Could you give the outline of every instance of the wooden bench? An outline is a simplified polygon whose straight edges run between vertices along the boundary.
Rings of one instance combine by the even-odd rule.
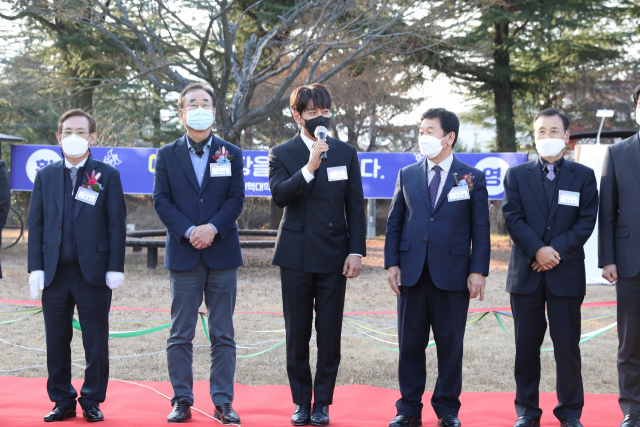
[[[147,247],[147,268],[156,268],[158,260],[158,249],[166,247],[166,239],[149,238],[152,237],[166,237],[166,230],[139,230],[137,231],[127,231],[126,246],[133,247],[134,252],[140,252],[143,248]],[[241,248],[271,248],[275,247],[275,240],[241,240],[240,243]],[[277,236],[277,230],[238,230],[239,236]]]

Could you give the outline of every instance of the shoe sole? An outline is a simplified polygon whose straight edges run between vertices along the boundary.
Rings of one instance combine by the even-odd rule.
[[[168,423],[185,423],[187,419],[188,420],[192,418],[192,416],[191,412],[187,414],[184,421],[170,420],[165,421]]]
[[[83,419],[84,417],[87,421],[88,422],[99,422],[104,421],[104,418],[96,419],[91,419],[87,418],[85,414],[83,414]]]
[[[219,421],[224,425],[238,425],[240,424],[240,420],[239,420],[236,422],[232,422],[224,421],[219,413],[215,412],[214,413],[214,418]]]
[[[297,422],[291,421],[291,425],[294,426],[303,426],[310,425],[310,422]]]
[[[315,426],[327,426],[331,423],[330,422],[326,422],[316,423],[312,421],[311,420],[310,425]]]
[[[62,420],[48,420],[44,419],[44,422],[60,422],[65,420],[63,419],[71,418],[75,418],[77,415],[75,411],[67,414],[66,414]]]

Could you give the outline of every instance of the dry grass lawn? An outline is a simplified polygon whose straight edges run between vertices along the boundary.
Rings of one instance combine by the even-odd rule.
[[[513,377],[514,343],[491,314],[466,331],[465,345],[463,390],[471,392],[511,392],[516,389]],[[361,335],[343,325],[343,356],[337,384],[365,384],[397,390],[397,352],[381,348],[396,346]],[[168,328],[158,332],[134,338],[110,338],[111,377],[129,380],[168,381],[165,350]],[[0,341],[0,375],[32,377],[47,377],[46,366],[6,372],[24,367],[46,364],[46,353],[32,349],[45,349],[44,321],[40,314],[21,321],[0,325],[0,340],[30,348],[24,349]],[[239,270],[237,311],[281,312],[281,294],[278,269],[270,264],[271,250],[252,249],[243,251],[245,266]],[[125,307],[170,308],[169,273],[161,268],[163,254],[160,250],[160,266],[154,270],[146,269],[146,252],[134,254],[128,247],[124,286],[113,293],[113,306]],[[386,273],[383,267],[383,239],[368,241],[368,255],[365,259],[362,275],[348,283],[345,311],[396,311],[396,299],[386,283]],[[617,337],[615,328],[605,334],[582,344],[584,390],[589,393],[617,393],[616,363]],[[235,320],[238,355],[251,355],[284,341],[284,323],[280,314],[235,314]],[[248,385],[273,384],[288,384],[285,366],[285,349],[283,345],[261,355],[238,359],[236,381]],[[1,259],[4,278],[0,283],[0,299],[30,300],[28,281],[26,243],[22,243],[1,253]],[[471,308],[509,306],[509,298],[504,289],[509,253],[508,237],[494,236],[490,276],[488,280],[485,301],[471,301]],[[112,310],[110,328],[114,331],[139,330],[169,322],[169,313],[161,312]],[[376,338],[397,343],[394,315],[356,315],[354,322],[390,335],[372,333]],[[195,339],[194,371],[196,380],[208,380],[209,351],[203,329],[199,326]],[[543,374],[540,391],[555,392],[555,364],[553,352],[542,352]],[[615,300],[615,289],[608,286],[589,286],[585,302]],[[435,383],[437,366],[435,346],[427,349],[428,380],[427,389],[432,390]],[[73,356],[79,365],[84,365],[81,332],[74,331]],[[583,333],[601,328],[615,322],[615,316],[583,323]],[[615,312],[615,307],[583,308],[583,318]],[[5,313],[0,316],[0,322],[19,318],[25,315]],[[74,366],[74,378],[83,377],[83,370]],[[1,303],[0,311],[14,310],[5,303]],[[505,325],[512,334],[512,320],[507,320]],[[544,347],[552,346],[551,340],[547,337]],[[311,340],[312,354],[315,354],[315,341]],[[478,315],[471,313],[469,319]]]

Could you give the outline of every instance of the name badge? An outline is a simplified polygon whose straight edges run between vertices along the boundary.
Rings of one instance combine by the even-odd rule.
[[[448,201],[451,202],[462,200],[470,199],[469,189],[465,186],[460,186],[462,187],[453,187],[450,191],[448,195]]]
[[[99,193],[89,189],[80,186],[76,194],[75,199],[94,206],[96,202],[99,195]]]
[[[232,175],[231,172],[231,164],[217,164],[211,163],[210,166],[210,176],[213,177],[229,177]]]
[[[327,168],[328,178],[329,182],[335,181],[346,180],[348,179],[348,175],[346,166],[337,166],[339,167],[335,167]]]
[[[579,207],[580,197],[580,192],[574,192],[562,190],[559,190],[559,199],[558,203],[561,205],[565,205],[570,206]]]

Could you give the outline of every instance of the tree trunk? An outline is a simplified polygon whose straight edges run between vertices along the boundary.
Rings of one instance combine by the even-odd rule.
[[[370,116],[369,129],[369,145],[366,151],[370,152],[374,150],[376,145],[377,131],[377,124],[376,104],[372,104],[369,109]]]
[[[92,112],[93,97],[94,87],[89,89],[84,89],[75,97],[74,107],[82,110],[88,113]]]
[[[494,60],[494,79],[492,86],[494,93],[495,110],[494,114],[496,122],[496,147],[498,152],[515,152],[517,147],[513,107],[512,84],[510,73],[510,61],[509,46],[507,46],[507,42],[509,35],[509,23],[497,21],[494,26],[495,33],[494,40],[495,49],[493,54]]]

